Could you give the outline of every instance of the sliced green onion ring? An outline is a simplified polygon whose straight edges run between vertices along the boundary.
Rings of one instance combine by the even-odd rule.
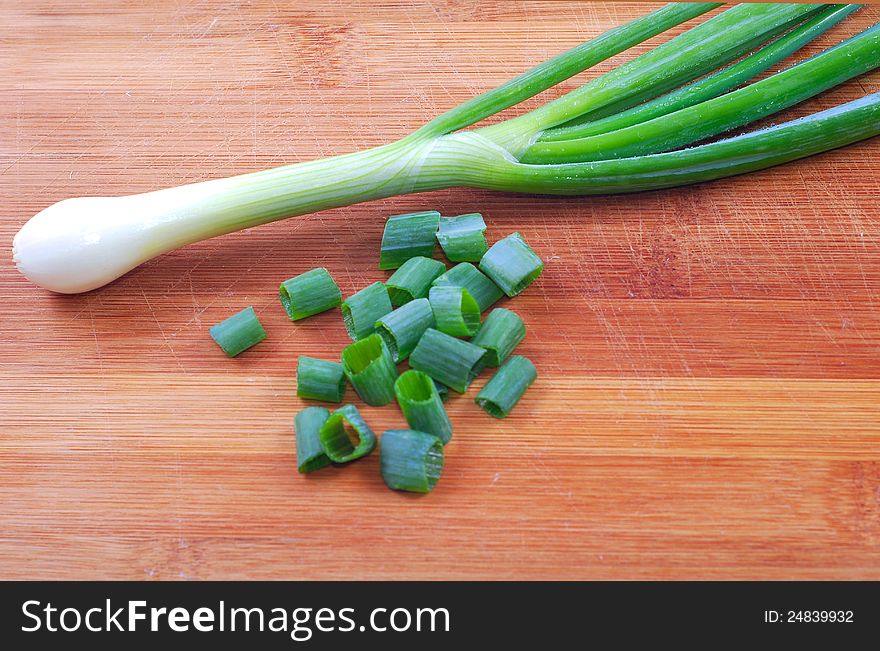
[[[335,463],[346,463],[362,457],[368,454],[374,449],[376,442],[375,434],[360,414],[357,408],[352,404],[348,404],[333,412],[321,427],[319,433],[321,446],[328,458]]]
[[[253,307],[247,307],[236,314],[213,326],[209,330],[210,335],[227,356],[234,357],[265,339],[267,335],[255,313]]]
[[[429,301],[433,312],[436,329],[453,336],[468,337],[474,335],[480,327],[480,312],[479,305],[465,288],[448,286],[431,287],[429,295]]]
[[[478,262],[489,248],[485,236],[486,225],[481,213],[471,213],[452,217],[441,218],[437,235],[437,239],[448,260],[455,262]]]
[[[411,368],[422,371],[431,377],[460,393],[464,393],[471,383],[485,366],[486,351],[480,347],[453,337],[434,329],[428,329],[410,355],[409,362]]]
[[[475,403],[496,419],[506,417],[537,377],[537,372],[531,361],[521,355],[515,355],[504,364],[486,384],[478,394]]]
[[[380,454],[380,466],[383,479],[388,487],[395,490],[423,493],[430,492],[439,480],[443,466],[443,444],[438,438],[427,433],[410,430],[388,430],[382,434]]]
[[[434,382],[432,378],[423,372],[415,370],[408,370],[399,376],[394,386],[394,391],[399,405],[409,427],[415,430],[431,434],[439,438],[445,446],[452,438],[452,426]]]
[[[433,312],[427,298],[418,298],[381,317],[375,324],[376,333],[381,336],[389,350],[395,363],[399,363],[408,357],[426,330],[435,326]]]
[[[398,376],[397,369],[391,354],[381,337],[377,334],[373,334],[344,348],[341,355],[344,372],[360,397],[370,406],[381,406],[387,404],[394,398],[394,383]]]
[[[345,376],[343,366],[339,363],[300,355],[298,359],[296,376],[297,386],[297,396],[303,398],[338,403],[342,401],[345,389]]]
[[[282,282],[279,289],[280,301],[291,321],[302,319],[329,310],[341,304],[341,291],[326,268],[319,267]]]
[[[478,304],[481,312],[485,311],[504,296],[502,290],[491,280],[471,263],[463,262],[453,267],[433,281],[433,286],[447,286],[462,287],[466,289]]]
[[[433,380],[435,387],[442,402],[447,402],[449,395],[449,387],[446,385],[436,380]]]
[[[351,339],[356,341],[368,336],[375,331],[375,324],[378,319],[391,312],[393,308],[386,288],[382,283],[376,282],[359,291],[342,302],[341,308],[344,324]]]
[[[443,262],[429,258],[418,256],[406,261],[393,273],[385,283],[392,305],[401,306],[415,299],[427,297],[432,282],[447,270]]]
[[[525,241],[521,233],[515,232],[495,243],[484,256],[480,263],[480,269],[510,297],[516,296],[529,286],[540,274],[543,269],[543,262]]]
[[[381,244],[379,264],[380,269],[385,270],[398,268],[409,259],[418,256],[431,258],[435,247],[435,235],[440,221],[440,213],[435,211],[425,211],[392,216],[386,221]]]
[[[295,437],[297,460],[297,468],[300,473],[309,473],[329,465],[331,461],[322,448],[319,436],[320,429],[330,416],[330,412],[326,408],[311,406],[300,411],[294,419]]]
[[[523,340],[526,334],[526,328],[521,318],[513,311],[503,308],[496,308],[487,317],[477,333],[471,340],[473,344],[484,348],[487,352],[487,367],[498,367]]]

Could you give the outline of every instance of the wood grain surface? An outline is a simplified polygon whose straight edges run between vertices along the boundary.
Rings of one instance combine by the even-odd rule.
[[[880,139],[764,172],[683,189],[609,198],[529,198],[459,189],[380,201],[281,222],[191,246],[153,261],[104,289],[68,298],[41,291],[16,273],[9,254],[13,234],[33,213],[65,196],[127,194],[364,148],[398,138],[443,110],[548,57],[645,11],[648,4],[426,1],[402,2],[158,0],[150,2],[2,0],[0,10],[0,301],[0,578],[216,579],[221,578],[488,578],[880,578]],[[375,455],[345,468],[300,477],[295,471],[292,417],[303,404],[293,395],[297,355],[335,356],[347,340],[338,311],[292,325],[277,302],[278,282],[320,264],[329,268],[346,294],[386,276],[375,267],[384,216],[424,207],[452,214],[482,210],[492,239],[520,229],[547,262],[542,279],[509,305],[522,314],[530,332],[521,350],[539,367],[540,379],[507,421],[490,420],[466,395],[448,403],[456,430],[439,488],[424,498],[386,490]],[[209,325],[253,304],[270,338],[238,359],[226,360],[207,335]],[[876,72],[787,112],[790,117],[880,90]],[[864,10],[806,50],[810,54],[880,19],[880,6]],[[363,410],[378,431],[403,424],[395,407]],[[626,53],[578,78],[585,79],[633,55]],[[544,95],[551,98],[578,84],[572,80]]]

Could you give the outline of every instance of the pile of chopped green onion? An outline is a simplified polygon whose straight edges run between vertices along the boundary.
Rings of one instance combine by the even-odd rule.
[[[379,268],[395,269],[385,283],[374,282],[342,301],[340,289],[325,268],[317,268],[280,283],[280,303],[293,321],[341,306],[343,324],[353,342],[341,351],[340,362],[299,356],[296,375],[297,395],[301,398],[339,404],[343,399],[347,380],[366,405],[382,406],[396,400],[408,429],[388,430],[380,437],[381,473],[387,485],[396,490],[427,493],[438,483],[444,463],[444,447],[452,440],[453,427],[444,405],[449,389],[465,394],[473,380],[487,367],[501,367],[477,395],[475,403],[496,419],[506,417],[538,376],[534,366],[526,357],[511,354],[526,336],[526,326],[516,312],[498,306],[483,321],[482,314],[505,295],[512,298],[528,287],[543,270],[543,262],[519,233],[513,233],[489,246],[485,236],[486,226],[480,213],[447,218],[434,211],[391,216],[386,222],[379,258]],[[298,470],[308,474],[331,464],[345,464],[371,453],[378,439],[354,404],[347,404],[332,412],[322,407],[306,407],[294,418]],[[211,334],[227,355],[234,356],[266,337],[252,307],[211,328]],[[432,258],[437,240],[449,261],[460,263],[448,270],[445,262]],[[400,363],[408,363],[409,369],[399,374]]]

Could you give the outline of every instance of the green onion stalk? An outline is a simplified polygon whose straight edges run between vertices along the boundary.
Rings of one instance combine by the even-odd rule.
[[[285,218],[392,196],[460,186],[510,192],[580,195],[633,192],[686,185],[758,170],[823,152],[880,134],[880,93],[773,127],[699,144],[772,114],[880,65],[880,27],[872,28],[811,59],[761,81],[744,84],[851,14],[858,5],[741,4],[719,13],[623,65],[530,112],[479,129],[465,129],[639,43],[717,8],[719,3],[672,3],[552,58],[499,87],[451,109],[399,141],[363,151],[242,175],[125,197],[87,197],[63,200],[43,210],[24,225],[13,241],[13,256],[20,271],[35,283],[55,292],[76,293],[98,288],[154,257],[194,242]]]

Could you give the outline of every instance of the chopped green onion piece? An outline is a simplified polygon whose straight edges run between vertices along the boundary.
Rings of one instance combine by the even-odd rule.
[[[301,398],[319,400],[338,403],[342,401],[345,388],[345,377],[343,367],[340,363],[304,356],[299,356],[297,367],[297,396]]]
[[[393,308],[390,301],[387,290],[382,283],[376,282],[359,291],[342,302],[341,309],[344,323],[350,338],[354,341],[362,339],[375,331],[375,324],[378,319],[391,312]]]
[[[319,267],[311,270],[281,283],[279,290],[281,302],[289,318],[293,321],[305,318],[320,313],[338,306],[341,301],[341,291],[325,267]]]
[[[433,380],[435,387],[442,402],[447,402],[449,395],[449,387],[446,385],[436,380]]]
[[[487,366],[496,367],[500,365],[523,340],[526,334],[525,326],[521,318],[513,311],[502,308],[496,308],[490,313],[477,333],[471,340],[472,343],[483,348],[487,351]]]
[[[258,343],[264,340],[267,336],[252,307],[248,307],[209,329],[210,335],[228,357],[234,357]]]
[[[362,457],[370,453],[375,448],[376,438],[374,433],[353,404],[348,404],[333,412],[321,427],[319,433],[320,443],[325,453],[333,463],[345,463]]]
[[[472,213],[451,217],[441,218],[437,235],[437,239],[446,256],[450,261],[459,262],[465,261],[478,262],[489,248],[485,236],[486,225],[481,214],[477,213]]]
[[[410,430],[388,430],[382,434],[380,456],[380,466],[383,479],[390,489],[423,493],[430,492],[441,476],[443,465],[443,445],[437,437],[422,432]]]
[[[381,243],[379,268],[383,270],[399,268],[406,260],[417,256],[432,257],[435,246],[435,236],[440,218],[440,213],[435,211],[425,211],[421,212],[390,216],[386,222]]]
[[[320,429],[330,416],[330,412],[326,408],[313,406],[304,409],[297,414],[294,420],[295,436],[297,459],[297,468],[300,473],[309,473],[331,464],[329,457],[324,453],[319,436]]]
[[[464,393],[471,383],[485,366],[486,351],[475,345],[450,336],[435,329],[428,329],[410,355],[409,363],[411,368],[422,371],[431,377],[460,393]]]
[[[446,286],[463,287],[468,291],[480,307],[480,311],[483,312],[500,299],[504,294],[497,285],[471,263],[463,262],[453,267],[434,281],[433,286]]]
[[[436,329],[453,336],[469,337],[475,334],[480,326],[480,307],[467,290],[461,287],[440,286],[430,288],[429,299],[433,313]]]
[[[439,438],[444,444],[448,443],[452,436],[452,426],[435,385],[433,379],[423,372],[415,370],[409,370],[400,375],[394,386],[395,396],[408,425],[415,430],[433,435]]]
[[[418,256],[406,261],[393,273],[385,283],[392,305],[401,306],[415,299],[426,297],[433,281],[446,271],[444,263],[439,260]]]
[[[408,357],[426,330],[434,326],[434,319],[431,307],[427,298],[418,298],[383,316],[375,324],[376,332],[384,341],[390,352],[395,363],[399,363]]]
[[[531,361],[521,355],[515,355],[508,360],[495,374],[477,395],[475,402],[490,415],[496,418],[504,418],[518,402],[526,390],[535,380],[537,376],[537,372]]]
[[[516,296],[529,286],[540,274],[543,269],[543,262],[528,245],[520,233],[515,232],[495,243],[484,256],[480,263],[480,269],[490,278],[510,297]]]
[[[394,383],[398,376],[397,369],[391,354],[381,337],[375,333],[344,348],[341,357],[345,374],[358,394],[368,405],[381,406],[389,403],[394,397]]]

